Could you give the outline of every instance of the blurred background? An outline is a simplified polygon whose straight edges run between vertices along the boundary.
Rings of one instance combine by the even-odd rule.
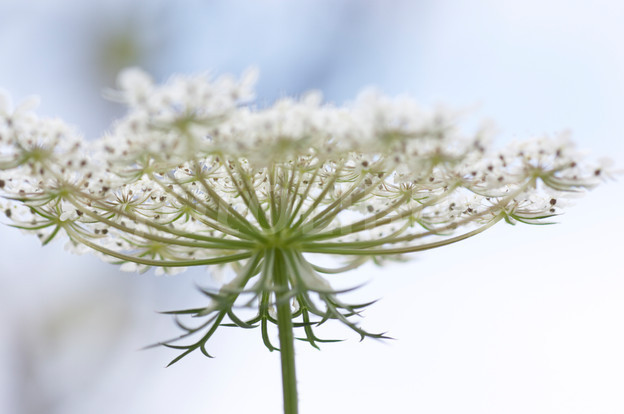
[[[257,102],[268,104],[280,97],[318,88],[331,103],[350,101],[364,86],[376,85],[388,94],[409,93],[425,104],[471,109],[466,123],[491,117],[501,130],[497,143],[570,129],[574,139],[596,157],[607,156],[624,168],[624,25],[624,3],[617,1],[524,0],[414,1],[386,0],[258,0],[150,1],[0,0],[0,87],[17,102],[34,93],[42,98],[39,114],[62,118],[78,127],[91,139],[97,138],[124,109],[101,98],[103,90],[113,87],[116,73],[123,67],[139,65],[163,82],[173,73],[240,73],[251,64],[261,68]],[[398,340],[386,342],[363,341],[338,327],[328,326],[326,335],[347,338],[343,344],[327,344],[321,352],[299,343],[297,359],[302,414],[350,412],[435,413],[624,413],[624,272],[621,265],[624,191],[621,181],[603,185],[575,203],[556,226],[538,227],[501,225],[473,239],[415,257],[413,261],[381,268],[365,267],[351,275],[337,276],[337,285],[370,279],[370,283],[356,293],[358,298],[382,299],[367,311],[361,325],[371,331],[385,331]],[[193,286],[210,282],[211,275],[202,269],[171,277],[122,273],[90,256],[71,256],[60,241],[42,249],[37,240],[0,225],[0,412],[12,414],[134,413],[242,413],[273,414],[281,412],[280,356],[264,349],[258,331],[220,329],[209,347],[216,359],[194,355],[165,370],[164,365],[177,354],[167,349],[138,350],[143,346],[179,334],[169,317],[154,312],[204,304]]]

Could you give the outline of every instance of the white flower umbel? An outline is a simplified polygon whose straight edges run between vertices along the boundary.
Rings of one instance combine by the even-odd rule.
[[[268,326],[277,323],[282,359],[286,413],[297,412],[292,328],[302,329],[305,340],[315,347],[321,342],[312,329],[327,320],[338,320],[364,337],[384,338],[383,334],[369,334],[352,320],[366,304],[350,305],[340,300],[325,276],[350,270],[370,259],[375,261],[448,245],[479,234],[497,222],[543,224],[560,212],[564,196],[596,186],[606,175],[605,166],[586,161],[565,136],[533,139],[498,150],[490,148],[487,127],[467,136],[458,127],[456,113],[424,110],[408,97],[390,98],[368,90],[344,108],[322,104],[319,94],[309,94],[298,100],[285,98],[266,108],[251,107],[255,74],[252,70],[236,81],[233,77],[179,76],[160,86],[139,69],[124,70],[119,80],[120,90],[110,94],[130,107],[127,116],[116,123],[109,134],[94,143],[84,140],[60,120],[36,118],[29,102],[12,109],[7,99],[0,99],[0,192],[8,202],[2,208],[12,225],[38,236],[44,244],[64,234],[79,253],[86,248],[129,271],[144,271],[152,267],[169,274],[191,266],[229,265],[237,276],[218,291],[203,290],[211,300],[207,307],[171,312],[205,318],[203,325],[190,327],[177,322],[186,333],[174,341],[197,335],[195,342],[179,345],[170,340],[162,344],[183,351],[172,363],[198,348],[207,356],[206,343],[221,324],[260,328],[264,344],[273,351]],[[313,262],[318,253],[336,258],[337,268],[323,268]],[[254,317],[242,318],[238,305],[257,309]]]

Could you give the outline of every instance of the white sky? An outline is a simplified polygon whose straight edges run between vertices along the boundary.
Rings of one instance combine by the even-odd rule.
[[[339,327],[327,331],[350,339],[342,344],[327,344],[321,352],[299,345],[297,358],[302,413],[362,412],[495,414],[502,413],[624,413],[624,273],[621,266],[624,192],[621,180],[604,185],[576,202],[555,227],[500,226],[465,243],[420,255],[409,263],[382,268],[365,267],[353,280],[372,280],[356,296],[382,300],[365,312],[364,328],[385,331],[397,339],[386,344],[370,341],[359,342]],[[238,71],[252,63],[261,67],[260,100],[320,87],[329,99],[342,102],[370,83],[392,93],[409,92],[428,104],[443,103],[456,107],[477,107],[475,118],[491,117],[501,128],[500,142],[569,128],[579,145],[624,167],[624,47],[624,3],[616,1],[385,1],[291,2],[275,1],[218,1],[203,9],[199,2],[162,2],[169,14],[163,26],[149,26],[163,16],[143,12],[146,2],[131,2],[144,29],[163,30],[171,43],[147,63],[162,78],[174,71]],[[124,275],[90,257],[74,257],[62,251],[62,244],[41,249],[36,242],[5,226],[0,228],[0,368],[0,412],[16,412],[15,377],[23,378],[14,353],[33,348],[31,362],[40,368],[47,394],[65,396],[62,413],[166,413],[278,413],[281,407],[278,356],[263,349],[258,332],[222,331],[212,343],[217,359],[194,356],[167,370],[161,368],[174,355],[166,350],[134,352],[137,348],[175,332],[168,317],[153,315],[151,311],[182,307],[202,272],[170,278]],[[0,87],[19,97],[38,92],[43,98],[42,114],[59,114],[95,136],[108,122],[111,116],[91,116],[102,107],[92,71],[93,57],[86,33],[95,20],[114,21],[115,14],[131,8],[118,1],[87,8],[86,3],[65,0],[52,6],[42,1],[0,2]],[[57,317],[62,323],[52,347],[28,344],[28,340],[48,340]],[[53,316],[56,311],[82,315],[71,328],[64,316]],[[80,384],[89,368],[102,378]],[[108,343],[123,334],[123,340],[113,346]],[[47,355],[55,355],[53,363],[44,364]]]

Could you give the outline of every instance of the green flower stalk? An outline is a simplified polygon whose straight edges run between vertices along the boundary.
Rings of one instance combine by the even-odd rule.
[[[314,329],[328,320],[337,320],[363,338],[387,338],[384,334],[365,331],[354,319],[371,303],[346,304],[330,282],[332,275],[352,270],[368,261],[378,262],[458,242],[481,233],[498,222],[544,224],[559,213],[567,195],[593,187],[606,177],[605,165],[586,161],[565,136],[532,139],[497,150],[490,148],[490,130],[486,125],[470,135],[458,129],[458,114],[446,110],[426,111],[407,97],[390,98],[373,91],[363,92],[355,101],[343,107],[322,104],[319,94],[311,93],[298,100],[284,99],[265,109],[252,106],[255,72],[249,71],[240,78],[175,77],[157,86],[146,73],[130,68],[119,76],[120,89],[109,94],[129,106],[129,112],[99,141],[86,141],[60,120],[35,117],[31,101],[12,109],[5,98],[0,99],[0,193],[6,201],[2,208],[11,225],[38,236],[44,245],[64,235],[75,252],[90,251],[126,270],[143,272],[154,267],[157,273],[175,273],[192,266],[228,266],[236,275],[217,290],[201,289],[209,300],[205,307],[170,312],[184,334],[161,344],[180,351],[173,364],[196,349],[210,357],[207,343],[221,325],[257,328],[267,349],[281,352],[285,414],[297,413],[294,335],[314,347],[334,340],[318,338]],[[317,265],[319,254],[333,259],[335,266],[328,268]],[[179,317],[190,315],[201,324],[190,326]],[[279,345],[273,338],[272,324],[277,326]]]

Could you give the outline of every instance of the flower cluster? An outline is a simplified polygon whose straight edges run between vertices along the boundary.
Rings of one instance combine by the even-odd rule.
[[[38,236],[44,244],[63,234],[76,251],[90,250],[128,270],[144,271],[151,267],[168,274],[190,266],[229,265],[237,275],[218,291],[203,291],[212,301],[207,307],[174,312],[207,318],[198,328],[179,324],[186,332],[183,338],[205,330],[198,341],[190,345],[170,345],[184,351],[182,356],[198,348],[207,354],[205,343],[220,325],[260,326],[265,344],[273,351],[267,327],[277,321],[273,308],[288,301],[295,327],[303,328],[307,342],[317,347],[313,326],[329,319],[339,320],[363,336],[384,337],[364,331],[351,319],[365,306],[342,303],[324,275],[350,270],[371,259],[376,261],[451,244],[476,235],[500,221],[541,224],[558,214],[566,194],[594,187],[605,175],[604,166],[586,161],[565,135],[517,143],[500,150],[491,149],[489,128],[484,127],[469,135],[458,129],[458,115],[445,110],[427,111],[407,97],[390,98],[369,90],[344,107],[323,104],[320,96],[313,92],[298,99],[283,99],[264,109],[252,106],[255,73],[251,70],[239,79],[227,76],[213,79],[207,76],[177,77],[157,86],[146,73],[132,68],[120,74],[120,89],[110,96],[128,105],[130,111],[100,141],[88,142],[60,120],[35,117],[30,101],[12,109],[4,97],[0,101],[0,193],[7,200],[2,209],[12,225]],[[257,308],[257,315],[246,320],[235,313],[235,303]],[[332,256],[339,262],[333,269],[315,265],[316,254]]]

